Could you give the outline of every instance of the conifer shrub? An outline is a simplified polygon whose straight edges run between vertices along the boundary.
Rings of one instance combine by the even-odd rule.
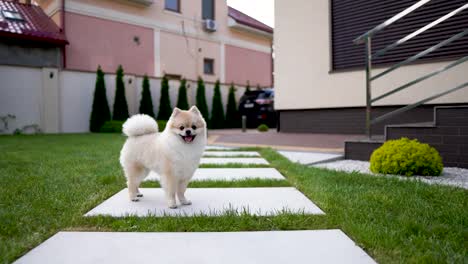
[[[218,79],[215,84],[214,91],[214,93],[212,103],[212,110],[210,124],[211,128],[216,129],[224,128],[225,126],[225,121],[224,110],[220,88],[220,83]]]
[[[172,109],[170,101],[169,90],[169,84],[168,77],[164,76],[161,81],[161,93],[159,109],[157,120],[168,120],[170,117],[172,113]]]
[[[126,100],[125,91],[125,87],[123,78],[124,76],[124,72],[121,64],[119,66],[116,73],[116,88],[114,104],[113,109],[113,114],[112,119],[114,120],[118,120],[125,121],[129,116],[128,109],[128,105]]]
[[[109,107],[107,99],[105,83],[104,77],[104,73],[99,65],[96,74],[96,79],[94,95],[93,99],[92,108],[90,119],[90,132],[99,132],[101,128],[105,122],[110,120],[111,116]]]
[[[142,91],[139,109],[139,113],[144,114],[146,114],[154,118],[155,117],[154,110],[153,106],[149,80],[147,75],[145,75],[143,79],[142,87]]]
[[[238,109],[235,96],[235,88],[233,83],[231,83],[231,85],[229,89],[227,105],[226,118],[226,127],[231,128],[237,128],[241,126],[241,124],[239,116]]]
[[[180,84],[178,94],[177,107],[182,110],[188,110],[189,108],[188,100],[187,95],[186,79],[182,79],[180,82]]]
[[[205,92],[205,85],[203,79],[200,77],[199,77],[197,82],[196,101],[196,105],[202,115],[206,121],[209,121],[208,105],[207,104]]]

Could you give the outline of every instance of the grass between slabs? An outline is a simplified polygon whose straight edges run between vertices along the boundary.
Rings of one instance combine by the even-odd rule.
[[[126,186],[118,161],[119,152],[124,140],[124,136],[109,134],[66,135],[12,136],[0,136],[0,262],[11,262],[60,230],[127,231],[234,231],[319,229],[340,228],[379,263],[435,262],[463,263],[468,257],[467,249],[468,225],[468,191],[453,187],[428,185],[423,183],[354,173],[350,174],[314,168],[292,163],[271,149],[247,149],[257,151],[286,177],[288,181],[249,181],[251,185],[273,186],[284,184],[295,186],[319,206],[327,215],[292,215],[287,213],[273,217],[264,217],[233,213],[218,217],[201,216],[180,218],[172,217],[155,218],[151,217],[140,218],[82,217],[85,213]],[[216,181],[193,183],[193,187],[247,187],[247,182],[228,183]]]

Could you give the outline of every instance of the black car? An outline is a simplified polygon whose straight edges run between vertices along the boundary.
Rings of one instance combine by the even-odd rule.
[[[262,90],[253,90],[246,93],[240,98],[239,107],[239,112],[241,116],[245,115],[247,118],[247,127],[252,128],[256,128],[261,124],[265,124],[270,127],[276,127],[276,113],[274,109],[274,89],[264,89]]]

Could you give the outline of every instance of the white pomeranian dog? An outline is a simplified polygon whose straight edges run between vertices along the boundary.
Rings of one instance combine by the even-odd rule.
[[[175,108],[163,132],[158,132],[158,126],[155,120],[148,115],[138,114],[131,117],[123,124],[123,133],[128,136],[120,154],[120,161],[127,179],[127,183],[130,200],[136,202],[144,195],[139,192],[139,185],[152,170],[160,175],[160,181],[166,195],[166,200],[169,208],[177,208],[176,195],[181,205],[188,205],[192,203],[184,196],[188,184],[198,166],[207,142],[207,130],[205,121],[197,107],[193,106],[187,112]]]

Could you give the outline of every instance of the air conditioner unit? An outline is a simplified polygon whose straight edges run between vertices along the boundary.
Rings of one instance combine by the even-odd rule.
[[[203,22],[203,27],[205,31],[211,32],[215,32],[217,29],[216,21],[211,19],[205,19]]]

